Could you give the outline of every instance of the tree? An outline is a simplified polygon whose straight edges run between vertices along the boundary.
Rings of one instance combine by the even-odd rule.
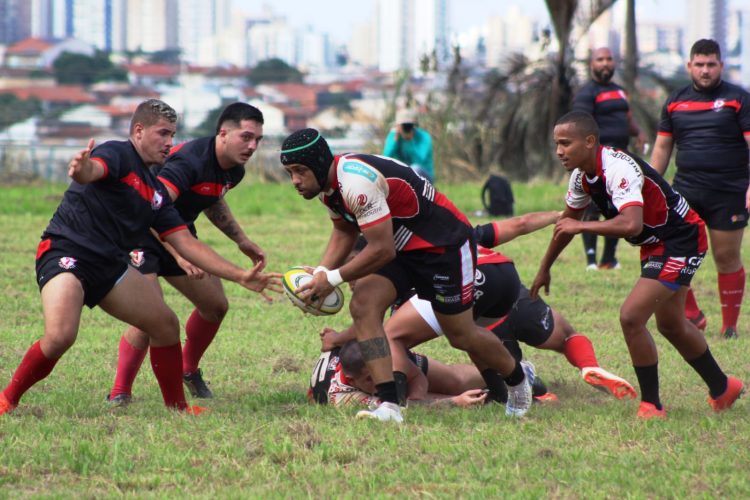
[[[72,84],[89,85],[101,81],[127,81],[127,72],[122,68],[114,66],[107,53],[100,51],[96,51],[93,57],[76,53],[64,52],[53,62],[53,70],[56,81],[60,84]]]
[[[12,94],[0,94],[0,129],[3,129],[15,123],[20,122],[40,113],[42,109],[41,103],[37,99],[33,98],[25,100],[21,100]]]
[[[303,74],[297,69],[289,65],[281,59],[273,58],[258,63],[251,71],[249,76],[249,80],[252,85],[258,85],[262,83],[301,83],[303,80]]]

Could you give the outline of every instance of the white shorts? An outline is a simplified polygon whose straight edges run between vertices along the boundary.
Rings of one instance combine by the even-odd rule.
[[[431,302],[420,298],[416,294],[411,297],[409,301],[422,318],[438,336],[442,336],[443,332],[434,312],[432,306]]]

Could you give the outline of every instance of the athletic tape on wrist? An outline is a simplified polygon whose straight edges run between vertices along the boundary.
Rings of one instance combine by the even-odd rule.
[[[328,281],[331,286],[336,287],[343,282],[339,268],[334,270],[325,270],[326,276]]]

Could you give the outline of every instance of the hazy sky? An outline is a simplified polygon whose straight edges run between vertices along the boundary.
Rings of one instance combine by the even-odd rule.
[[[285,16],[292,25],[300,27],[311,25],[314,30],[328,33],[336,42],[346,42],[350,39],[353,27],[364,22],[371,17],[375,0],[233,0],[236,7],[246,12],[255,14],[260,13],[263,5],[270,5],[274,12]],[[464,32],[475,26],[481,26],[486,18],[493,15],[499,15],[511,5],[519,6],[524,13],[533,17],[546,24],[548,18],[544,0],[448,0],[450,12],[449,24],[453,33]],[[685,23],[685,0],[637,0],[637,19],[675,23]],[[738,6],[748,0],[730,0],[730,6]],[[625,0],[619,0],[614,8],[624,8]]]

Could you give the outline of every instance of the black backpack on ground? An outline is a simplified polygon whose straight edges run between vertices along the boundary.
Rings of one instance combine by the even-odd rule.
[[[489,179],[485,183],[482,190],[482,201],[485,208],[490,215],[502,215],[509,216],[513,215],[513,209],[514,199],[510,183],[505,177],[494,175],[490,175]]]

